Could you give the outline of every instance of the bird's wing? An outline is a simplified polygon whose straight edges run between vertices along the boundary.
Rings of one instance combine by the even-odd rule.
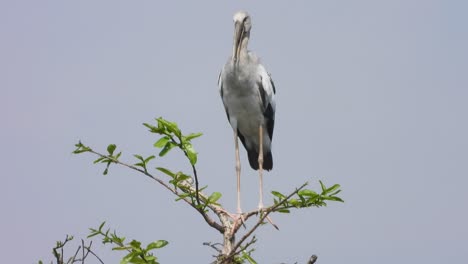
[[[218,86],[220,95],[223,102],[223,103],[228,120],[230,123],[230,117],[228,111],[228,110],[225,103],[224,102],[223,85],[223,81],[222,76],[224,71],[224,67],[220,72],[218,79]]]
[[[265,119],[265,121],[270,139],[271,140],[273,136],[273,132],[274,126],[276,105],[275,101],[275,97],[276,89],[272,79],[270,75],[263,66],[264,65],[259,64],[259,74],[260,79],[258,83],[258,87],[260,96],[262,103],[263,114]]]
[[[259,64],[258,68],[259,76],[259,90],[264,108],[264,109],[269,105],[267,104],[272,104],[273,108],[275,107],[275,98],[276,89],[272,79],[270,75],[266,70],[263,65]]]

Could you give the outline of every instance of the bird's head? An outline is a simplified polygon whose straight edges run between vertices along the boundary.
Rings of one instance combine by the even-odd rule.
[[[250,35],[250,31],[252,26],[250,17],[248,13],[244,11],[238,11],[233,17],[235,29],[234,33],[234,37],[233,54],[232,59],[234,63],[237,63],[241,56],[241,52],[246,52],[248,40]]]

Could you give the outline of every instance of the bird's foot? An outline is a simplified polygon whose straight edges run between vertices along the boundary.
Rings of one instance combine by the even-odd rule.
[[[264,203],[260,202],[258,207],[258,211],[260,215],[261,218],[265,212],[265,210],[263,206],[263,204]],[[273,223],[272,219],[268,216],[266,216],[266,220],[276,229],[279,230],[278,226],[277,225]]]
[[[229,217],[231,220],[232,218],[232,222],[236,230],[239,225],[243,225],[245,228],[245,220],[244,213],[240,210],[238,209],[236,213],[232,213],[222,208],[217,209],[222,213]]]
[[[272,219],[268,216],[266,218],[269,223],[276,229],[279,230],[278,226],[277,225],[273,223]]]
[[[241,209],[239,208],[238,207],[237,212],[234,216],[233,221],[234,219],[234,224],[236,227],[240,225],[243,225],[245,229],[246,228],[245,223],[245,218],[243,213]]]

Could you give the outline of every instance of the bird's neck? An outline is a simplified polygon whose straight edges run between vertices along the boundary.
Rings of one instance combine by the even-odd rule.
[[[241,42],[242,43],[239,43],[238,51],[233,50],[238,53],[233,56],[233,58],[236,57],[236,60],[233,60],[233,63],[235,67],[249,62],[248,50],[247,45],[248,47],[248,38],[243,38]]]
[[[249,37],[247,34],[247,36],[243,38],[240,45],[241,45],[240,50],[240,57],[245,58],[243,59],[247,58],[248,49],[248,45]]]

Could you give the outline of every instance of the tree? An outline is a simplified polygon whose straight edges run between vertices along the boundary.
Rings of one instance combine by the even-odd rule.
[[[151,132],[161,137],[154,143],[154,147],[160,149],[158,157],[163,157],[174,148],[183,152],[192,169],[191,174],[160,167],[155,168],[168,178],[162,179],[149,170],[149,163],[157,157],[153,156],[145,157],[138,155],[133,155],[137,162],[133,164],[128,163],[121,160],[122,152],[116,152],[117,146],[113,144],[108,145],[106,154],[97,151],[79,141],[75,146],[74,154],[89,153],[98,156],[94,163],[105,164],[104,175],[108,174],[110,165],[118,165],[126,167],[150,178],[176,196],[176,200],[186,203],[200,215],[210,227],[216,229],[222,236],[222,243],[205,243],[217,252],[214,263],[222,264],[237,263],[257,263],[252,256],[253,246],[257,241],[255,234],[256,230],[268,221],[268,215],[275,213],[288,213],[293,209],[301,209],[326,206],[328,201],[344,202],[337,195],[341,190],[337,183],[328,188],[320,181],[321,190],[317,192],[306,188],[307,182],[286,194],[276,191],[271,192],[274,197],[273,204],[261,210],[255,210],[244,213],[241,217],[233,217],[218,201],[223,194],[216,192],[208,193],[207,186],[200,186],[196,168],[197,160],[197,154],[191,141],[203,135],[200,133],[183,134],[176,123],[168,121],[162,118],[157,118],[155,124],[143,124]],[[128,252],[120,263],[158,263],[152,252],[167,245],[167,241],[159,240],[142,247],[141,242],[134,240],[125,244],[125,238],[120,236],[114,231],[104,228],[105,222],[97,228],[91,228],[89,238],[96,236],[101,237],[104,244],[113,244],[113,250],[122,250]],[[89,256],[95,257],[100,263],[104,263],[91,249],[92,241],[87,244],[82,240],[75,253],[65,261],[64,257],[63,248],[74,237],[67,236],[63,242],[59,241],[53,249],[53,254],[57,263],[81,263]],[[314,254],[307,263],[314,263],[317,258]],[[240,226],[246,227],[245,232],[240,233]],[[253,222],[251,226],[247,227],[249,222]]]

